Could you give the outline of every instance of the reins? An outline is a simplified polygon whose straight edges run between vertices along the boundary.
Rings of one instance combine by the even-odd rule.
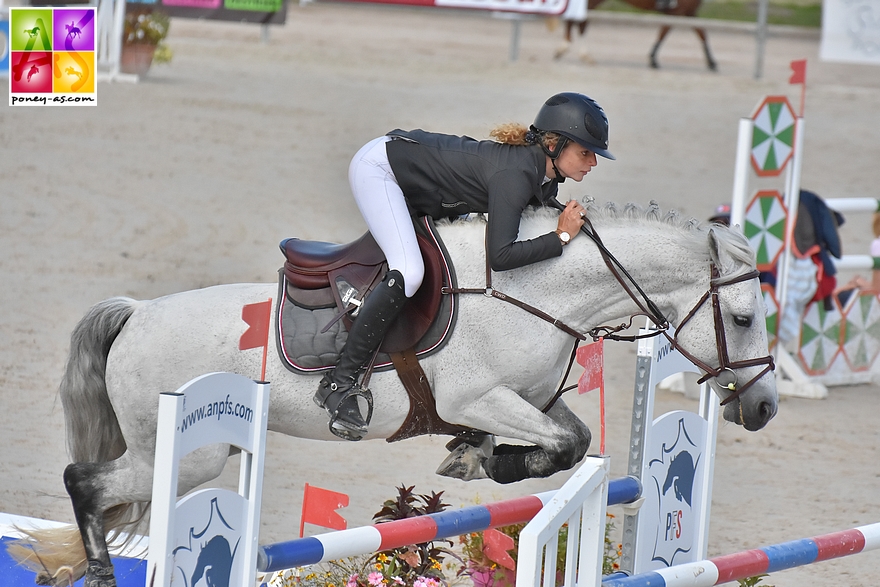
[[[441,288],[441,294],[478,293],[510,303],[551,324],[575,338],[575,342],[564,377],[556,393],[542,411],[547,412],[561,395],[577,386],[563,387],[574,362],[579,344],[589,336],[595,341],[603,338],[629,342],[662,334],[685,358],[707,373],[697,381],[702,383],[711,378],[716,378],[728,371],[732,377],[732,381],[726,383],[718,382],[733,392],[719,404],[723,406],[738,398],[759,379],[776,368],[772,355],[739,361],[730,361],[718,292],[720,285],[731,285],[759,277],[759,271],[753,270],[719,284],[721,277],[715,263],[711,265],[710,287],[681,322],[674,336],[668,335],[669,322],[658,306],[654,303],[622,265],[605,246],[589,219],[584,216],[584,224],[581,229],[595,244],[609,270],[640,311],[631,315],[628,322],[615,326],[600,326],[592,328],[585,336],[556,318],[529,304],[500,292],[492,287],[491,268],[486,251],[486,288]],[[708,299],[711,299],[714,318],[719,367],[713,368],[682,347],[678,341],[678,334]],[[646,334],[622,336],[616,333],[631,327],[633,319],[638,316],[646,316],[658,327]],[[733,369],[756,366],[766,364],[765,368],[743,386],[738,387],[736,375]],[[547,203],[561,211],[565,208],[557,199],[551,197]]]

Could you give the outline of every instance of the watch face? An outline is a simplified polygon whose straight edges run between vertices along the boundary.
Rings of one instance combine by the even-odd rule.
[[[568,232],[562,231],[559,236],[562,242],[566,243],[570,241],[570,236]]]

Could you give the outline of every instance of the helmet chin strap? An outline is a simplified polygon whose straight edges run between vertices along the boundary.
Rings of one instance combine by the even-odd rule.
[[[563,183],[566,178],[559,170],[556,165],[556,160],[569,141],[568,137],[560,136],[555,147],[552,151],[541,141],[541,146],[546,155],[550,157],[552,167],[556,176],[557,183]]]

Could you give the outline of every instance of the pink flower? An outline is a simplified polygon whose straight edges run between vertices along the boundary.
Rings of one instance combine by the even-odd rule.
[[[383,577],[382,573],[376,572],[371,572],[368,576],[368,583],[373,586],[383,585]]]
[[[440,587],[440,583],[434,578],[430,577],[418,577],[414,583],[414,587]]]
[[[399,585],[405,585],[405,583],[403,579],[398,576],[394,576],[393,579],[394,584]]]
[[[355,574],[351,575],[346,585],[346,587],[358,587],[358,574]]]

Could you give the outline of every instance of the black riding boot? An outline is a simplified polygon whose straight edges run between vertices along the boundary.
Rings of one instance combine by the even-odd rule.
[[[406,301],[403,278],[398,270],[388,271],[382,283],[374,289],[366,299],[353,323],[339,361],[335,369],[325,374],[314,397],[314,402],[330,414],[330,431],[343,439],[358,441],[366,434],[368,422],[364,420],[358,406],[358,395],[364,396],[369,392],[358,385],[358,375],[372,357]]]

